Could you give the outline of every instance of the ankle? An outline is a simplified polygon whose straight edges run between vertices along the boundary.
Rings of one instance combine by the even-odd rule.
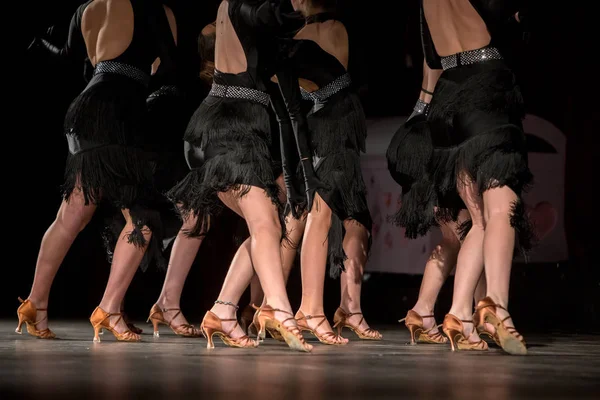
[[[362,311],[360,302],[354,302],[350,301],[346,302],[342,301],[340,304],[340,308],[345,311],[349,313],[359,313]]]
[[[38,309],[47,309],[48,307],[48,298],[38,298],[32,295],[31,295],[25,300],[29,300]]]
[[[434,305],[427,304],[423,302],[418,301],[412,309],[413,311],[422,316],[425,316],[434,315]]]
[[[227,304],[223,304],[223,302],[218,303],[216,301],[210,311],[221,318],[232,318],[236,316],[239,307],[236,305]]]
[[[156,303],[161,309],[170,308],[180,308],[180,297],[171,296],[170,297],[168,293],[162,293]]]
[[[497,294],[492,292],[488,292],[486,296],[490,298],[494,303],[508,309],[508,296]]]
[[[470,307],[452,307],[448,313],[449,314],[453,315],[462,321],[472,321],[473,313],[473,309],[472,311]]]
[[[121,313],[121,306],[120,302],[113,302],[105,301],[103,300],[99,305],[100,308],[104,311],[111,314],[116,313]]]

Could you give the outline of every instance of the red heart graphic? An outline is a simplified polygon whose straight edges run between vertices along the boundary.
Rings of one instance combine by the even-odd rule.
[[[529,217],[535,228],[535,232],[538,240],[541,240],[549,234],[556,226],[558,218],[558,214],[556,209],[548,202],[545,201],[537,203],[535,207],[527,206]]]

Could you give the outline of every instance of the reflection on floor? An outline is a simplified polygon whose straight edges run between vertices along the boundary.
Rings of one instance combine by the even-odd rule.
[[[0,398],[81,399],[123,399],[178,398],[266,400],[287,399],[329,400],[336,399],[454,399],[458,400],[577,399],[597,398],[600,379],[600,336],[586,335],[567,335],[525,336],[530,347],[528,357],[509,356],[492,346],[488,352],[452,353],[446,345],[408,345],[408,332],[400,326],[383,328],[384,342],[358,341],[349,331],[350,345],[336,347],[321,345],[310,339],[315,346],[312,354],[294,353],[278,342],[268,338],[258,349],[246,350],[227,348],[219,340],[214,350],[206,350],[206,339],[180,339],[163,327],[160,338],[153,338],[150,327],[145,329],[142,343],[116,343],[109,333],[104,334],[102,343],[92,343],[93,332],[89,324],[82,322],[52,322],[51,326],[60,339],[51,341],[34,339],[26,334],[20,336],[14,333],[15,321],[0,321]]]

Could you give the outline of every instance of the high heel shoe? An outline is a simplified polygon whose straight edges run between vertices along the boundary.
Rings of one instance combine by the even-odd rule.
[[[53,339],[57,336],[48,328],[41,330],[37,330],[37,324],[47,319],[47,316],[36,322],[37,311],[47,311],[47,309],[37,309],[33,303],[28,299],[23,301],[19,296],[18,300],[22,303],[17,310],[18,320],[18,325],[15,332],[22,335],[22,326],[24,322],[26,325],[27,332],[31,335],[41,339]]]
[[[425,329],[424,326],[423,319],[428,318],[435,318],[434,315],[430,315],[422,316],[413,310],[409,310],[405,318],[399,320],[400,323],[404,322],[410,333],[411,339],[411,344],[415,346],[418,342],[430,344],[444,344],[448,342],[448,339],[439,331],[431,334],[432,329],[438,328],[443,325],[435,325],[435,320],[433,328]]]
[[[503,307],[495,303],[490,297],[486,297],[478,303],[473,318],[476,322],[478,331],[482,330],[492,337],[499,346],[509,354],[518,355],[527,355],[527,348],[523,337],[514,327],[505,325],[504,322],[511,319],[510,315],[501,320],[496,313],[498,308],[509,312]],[[491,334],[485,330],[485,323],[489,323],[495,327],[495,333]]]
[[[363,321],[364,317],[361,312],[352,313],[346,312],[343,308],[339,307],[336,311],[334,318],[334,323],[333,328],[336,329],[337,327],[338,336],[342,337],[341,336],[342,331],[344,327],[346,327],[353,331],[360,339],[365,340],[382,340],[382,336],[380,332],[371,328],[364,330],[360,330],[360,325]],[[353,325],[349,323],[349,319],[355,315],[361,315],[361,319],[357,325]]]
[[[451,314],[447,314],[444,319],[442,326],[443,326],[443,331],[449,339],[452,351],[461,350],[465,350],[484,351],[488,350],[488,346],[486,342],[480,339],[478,342],[470,342],[464,333],[464,327],[463,322],[468,323],[472,323],[474,321],[462,320]]]
[[[308,332],[317,338],[321,343],[329,345],[344,345],[348,343],[340,341],[341,335],[337,335],[332,331],[321,334],[316,330],[327,320],[325,315],[304,315],[302,311],[297,311],[295,318],[297,322],[297,325],[300,331],[304,331]],[[312,328],[308,325],[308,320],[317,318],[322,320],[318,323],[316,327]],[[307,324],[299,322],[303,320],[307,322],[305,323]]]
[[[254,322],[254,317],[256,314],[256,310],[251,303],[249,305],[245,307],[240,316],[240,326],[244,332],[250,336],[254,336],[258,335],[258,330]]]
[[[125,331],[121,333],[118,332],[114,329],[122,318],[122,313],[108,313],[98,306],[96,308],[90,317],[90,322],[94,329],[94,342],[100,342],[99,332],[103,329],[112,333],[118,341],[133,342],[140,342],[141,340],[140,336],[132,332],[129,328]],[[109,318],[113,316],[119,316],[116,322],[111,326]]]
[[[245,348],[256,348],[259,344],[254,340],[250,339],[247,335],[237,338],[231,337],[231,333],[234,331],[238,324],[237,319],[222,319],[209,310],[205,315],[201,324],[200,330],[207,340],[207,349],[214,349],[213,335],[217,335],[228,347]],[[223,329],[222,322],[232,322],[236,322],[232,328],[227,332]]]
[[[156,303],[151,309],[147,322],[151,322],[153,326],[154,337],[160,337],[158,326],[161,324],[168,326],[176,335],[184,337],[191,337],[196,338],[202,335],[201,331],[190,324],[183,324],[173,327],[172,322],[181,312],[180,308],[166,309],[161,309]],[[169,311],[178,311],[170,321],[165,320],[164,313]]]
[[[265,331],[268,329],[276,330],[283,338],[285,342],[291,349],[304,352],[311,352],[312,346],[306,343],[302,334],[296,323],[294,326],[286,326],[285,323],[291,320],[295,320],[293,316],[281,321],[275,318],[275,313],[278,312],[284,313],[289,315],[293,315],[292,313],[282,310],[273,308],[268,305],[266,305],[258,310],[256,318],[259,329],[259,336],[265,337]]]
[[[281,335],[277,330],[271,328],[267,328],[265,332],[260,333],[258,328],[259,326],[257,318],[260,308],[252,304],[251,307],[256,311],[253,315],[252,322],[252,327],[257,330],[255,334],[258,338],[259,342],[262,342],[265,338],[267,332],[274,339],[281,342],[285,342],[284,338]],[[248,331],[248,335],[252,335],[252,332]]]

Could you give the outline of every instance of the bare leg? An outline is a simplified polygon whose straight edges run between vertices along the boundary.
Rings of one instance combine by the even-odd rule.
[[[192,216],[188,216],[184,221],[183,225],[178,234],[174,242],[165,279],[160,296],[156,303],[163,310],[172,310],[163,313],[166,320],[171,322],[174,327],[188,324],[188,322],[182,313],[175,310],[180,309],[180,301],[184,285],[192,265],[196,257],[204,237],[190,237],[184,232],[196,224],[196,218]]]
[[[369,233],[363,225],[353,220],[344,221],[345,233],[343,244],[344,250],[348,258],[345,262],[345,271],[340,275],[341,295],[340,308],[349,313],[356,314],[347,319],[349,323],[357,327],[367,335],[374,338],[380,338],[383,336],[377,331],[371,330],[362,313],[361,304],[361,291],[364,272],[364,267],[367,261]]]
[[[422,316],[426,316],[433,315],[435,306],[440,290],[451,272],[455,268],[461,244],[456,234],[456,223],[449,223],[440,225],[442,236],[440,244],[434,249],[426,265],[417,302],[412,310]],[[430,333],[434,334],[439,331],[434,318],[423,318],[423,325],[425,329],[431,329]]]
[[[222,201],[235,212],[241,215],[246,220],[250,233],[250,252],[252,264],[265,294],[266,303],[273,308],[285,311],[275,313],[275,318],[281,321],[287,320],[292,312],[286,290],[281,259],[280,247],[281,239],[281,229],[277,212],[271,200],[262,189],[252,187],[246,195],[239,199],[234,198],[228,193],[219,196]],[[283,325],[290,327],[296,325],[292,318]],[[244,285],[244,291],[249,283],[251,276]],[[306,348],[310,350],[313,346],[306,344]]]
[[[515,239],[515,230],[510,224],[511,206],[517,199],[516,195],[509,187],[502,187],[488,190],[483,194],[484,213],[486,224],[486,230],[483,245],[483,256],[485,267],[485,273],[487,281],[487,296],[504,308],[508,308],[508,301],[511,270]],[[499,308],[496,313],[501,320],[508,316],[508,312]],[[505,326],[514,326],[511,319],[505,321]]]
[[[472,226],[463,243],[458,255],[454,289],[452,306],[449,313],[464,321],[472,321],[474,292],[483,270],[483,248],[484,230],[483,207],[482,200],[475,185],[463,176],[460,180],[458,190],[460,195],[467,207],[472,221]],[[472,342],[481,341],[472,323],[463,323],[465,336]]]
[[[332,211],[322,198],[316,193],[313,208],[308,215],[301,253],[302,289],[302,301],[299,309],[305,315],[324,315],[324,307],[323,303],[325,274],[327,262],[328,242],[328,235],[331,224]],[[306,320],[307,325],[314,329],[318,324],[317,333],[322,334],[333,331],[328,321],[317,318]],[[347,339],[336,337],[330,340],[340,343],[346,343]]]
[[[128,233],[132,232],[134,228],[133,222],[128,210],[122,210],[123,214],[126,220],[126,224],[122,231],[115,248],[110,274],[104,295],[100,303],[99,307],[108,313],[119,313],[121,304],[128,288],[142,260],[147,246],[141,249],[128,241]],[[114,328],[117,333],[123,333],[129,329],[126,324],[121,318]],[[147,227],[143,227],[142,231],[147,244],[150,240],[152,233]],[[119,317],[115,316],[111,318],[111,323],[115,323]]]
[[[251,250],[251,238],[249,237],[243,243],[235,254],[219,295],[217,301],[224,302],[229,304],[215,303],[210,311],[217,315],[220,319],[236,319],[236,314],[237,308],[232,306],[232,304],[237,306],[242,295],[255,275],[251,259],[250,248]],[[246,334],[238,324],[235,329],[231,334],[231,337],[236,338],[242,337]],[[222,322],[224,331],[228,331],[236,325],[235,321]]]
[[[81,190],[74,190],[68,201],[62,201],[55,220],[50,226],[43,237],[37,261],[34,279],[29,298],[37,308],[47,309],[49,294],[54,279],[58,270],[74,240],[90,221],[96,209],[95,204],[86,205]],[[36,320],[41,321],[35,326],[39,330],[44,330],[48,327],[47,311],[38,311]]]

